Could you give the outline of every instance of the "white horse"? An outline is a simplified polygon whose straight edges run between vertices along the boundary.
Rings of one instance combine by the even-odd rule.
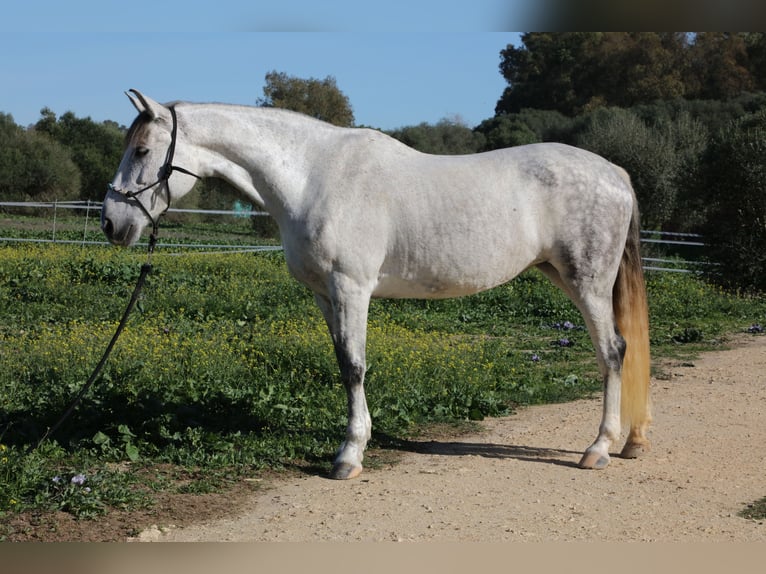
[[[102,229],[113,244],[134,244],[148,224],[156,224],[160,215],[192,188],[197,177],[221,177],[268,211],[278,224],[287,265],[292,275],[311,289],[329,327],[348,399],[348,426],[333,464],[332,478],[353,478],[362,471],[363,453],[372,430],[364,392],[366,327],[370,297],[409,298],[446,298],[476,293],[504,283],[535,265],[570,297],[584,315],[604,381],[603,413],[596,440],[586,449],[579,466],[603,469],[610,461],[609,448],[621,435],[621,416],[630,428],[621,456],[633,458],[650,448],[645,432],[649,422],[649,349],[646,295],[639,251],[639,223],[636,199],[626,172],[593,153],[560,144],[543,143],[466,156],[437,156],[420,153],[376,130],[339,128],[303,115],[282,110],[218,104],[172,103],[164,106],[132,89],[129,97],[139,113],[128,133],[124,156],[102,206]]]

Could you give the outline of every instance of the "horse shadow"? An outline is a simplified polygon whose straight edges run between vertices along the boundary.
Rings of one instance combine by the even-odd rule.
[[[572,468],[578,468],[578,463],[571,460],[571,455],[578,456],[582,454],[577,451],[520,445],[514,445],[443,440],[416,440],[395,438],[385,435],[376,435],[376,442],[383,448],[395,451],[437,456],[455,456],[460,457],[475,456],[494,459],[510,459],[522,461],[554,465]]]

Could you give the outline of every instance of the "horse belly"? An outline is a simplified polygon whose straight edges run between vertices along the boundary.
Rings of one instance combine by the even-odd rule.
[[[480,292],[508,282],[538,260],[534,250],[518,250],[508,247],[503,249],[498,246],[487,245],[478,249],[461,249],[455,246],[444,245],[435,249],[431,256],[421,258],[417,261],[402,259],[388,259],[381,268],[373,296],[384,298],[447,298],[464,296]]]
[[[465,283],[452,284],[436,279],[429,280],[409,279],[401,277],[386,275],[381,275],[371,296],[378,298],[406,298],[427,299],[450,298],[473,294],[506,282],[504,280],[491,285],[479,284],[474,285]]]

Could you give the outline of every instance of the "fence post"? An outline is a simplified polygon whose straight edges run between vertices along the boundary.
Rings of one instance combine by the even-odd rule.
[[[89,216],[90,203],[91,205],[90,199],[88,199],[87,202],[86,210],[86,214],[83,233],[82,247],[84,247],[87,236],[87,228]]]
[[[57,206],[57,200],[54,200],[54,210],[53,227],[53,231],[52,242],[55,243],[56,241],[56,226]]]

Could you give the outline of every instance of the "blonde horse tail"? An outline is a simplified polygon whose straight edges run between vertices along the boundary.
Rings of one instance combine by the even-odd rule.
[[[646,431],[651,421],[649,392],[650,370],[649,326],[647,296],[640,252],[640,217],[636,198],[633,192],[633,212],[625,247],[613,291],[613,308],[617,326],[626,343],[626,348],[622,369],[621,406],[621,418],[624,424],[629,424],[630,431],[621,455],[626,458],[634,458],[649,450],[649,442],[646,436]],[[620,169],[626,181],[630,184],[629,174]]]

